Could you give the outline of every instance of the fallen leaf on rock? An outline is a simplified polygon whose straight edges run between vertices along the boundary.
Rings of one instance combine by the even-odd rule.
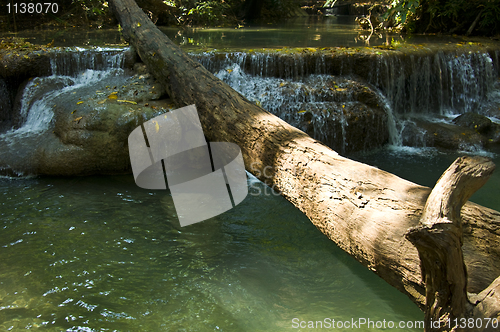
[[[125,100],[117,100],[117,102],[128,103],[135,104],[133,105],[137,104],[137,102]]]

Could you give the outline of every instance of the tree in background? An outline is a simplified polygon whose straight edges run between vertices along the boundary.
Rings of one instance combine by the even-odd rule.
[[[299,0],[137,0],[137,4],[146,12],[152,21],[159,25],[209,26],[238,25],[243,21],[247,22],[252,20],[261,19],[269,22],[293,16],[300,10]],[[0,27],[11,31],[38,27],[42,25],[73,26],[85,26],[95,28],[112,25],[117,23],[109,10],[107,0],[58,0],[58,13],[29,14],[13,14],[1,16],[4,7],[0,13]],[[25,2],[35,2],[35,0],[25,0]],[[6,0],[10,2],[16,2],[13,0]]]
[[[446,33],[472,35],[470,34],[492,35],[497,34],[500,29],[500,0],[476,0],[472,1],[464,0],[393,0],[387,12],[383,17],[386,22],[392,22],[392,26],[397,26],[409,32],[424,33]]]

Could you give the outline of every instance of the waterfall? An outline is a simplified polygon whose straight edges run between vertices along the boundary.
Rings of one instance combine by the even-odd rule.
[[[123,75],[124,50],[108,50],[94,49],[90,50],[68,49],[54,54],[51,60],[52,75],[47,77],[38,77],[31,79],[26,83],[19,99],[19,109],[14,110],[17,126],[5,132],[0,134],[1,158],[0,170],[8,170],[9,174],[21,176],[30,172],[32,161],[42,143],[54,138],[49,133],[55,112],[52,110],[59,105],[76,104],[80,95],[87,89],[95,89],[96,84],[104,84],[106,79],[113,79],[118,75]]]
[[[358,77],[375,86],[386,96],[395,113],[399,114],[416,113],[428,113],[443,114],[451,111],[460,114],[476,108],[480,103],[485,101],[499,74],[499,51],[491,52],[450,52],[439,51],[406,55],[405,53],[364,55],[358,57],[350,55],[332,55],[315,53],[301,54],[249,53],[238,52],[223,54],[214,53],[192,54],[196,59],[210,71],[214,73],[236,64],[244,71],[252,76],[273,77],[289,80],[300,80],[313,74],[320,75],[349,76]]]
[[[66,48],[59,52],[52,54],[51,63],[52,75],[61,76],[74,76],[87,70],[102,71],[123,68],[125,59],[124,55],[125,51],[122,49],[96,47],[91,49],[87,49],[77,47],[73,48]]]
[[[76,48],[77,49],[69,49],[53,54],[51,61],[52,76],[46,77],[37,77],[29,81],[22,93],[19,114],[20,125],[18,129],[11,131],[11,134],[18,134],[22,133],[31,134],[38,133],[48,129],[53,116],[52,106],[57,103],[61,96],[71,93],[78,89],[91,85],[109,76],[122,72],[124,58],[124,54],[123,50],[110,49],[101,49],[99,48],[88,50]]]
[[[500,72],[499,59],[499,51],[434,51],[424,50],[417,52],[386,52],[382,54],[322,53],[318,52],[290,53],[265,53],[251,52],[213,53],[191,54],[205,67],[249,99],[261,104],[262,107],[301,129],[300,120],[296,115],[296,104],[324,102],[315,99],[304,90],[304,83],[313,80],[320,82],[329,79],[351,79],[365,84],[379,95],[380,104],[387,114],[387,130],[390,144],[399,145],[403,144],[403,134],[405,127],[411,124],[410,116],[454,116],[468,112],[485,113],[485,109],[494,94],[498,95],[497,78]],[[314,137],[320,140],[324,139],[324,131],[333,129],[319,123],[328,117],[315,112],[311,123],[315,125]],[[293,94],[283,95],[278,87],[292,81],[297,91]],[[341,134],[345,140],[346,132],[345,119],[340,112]]]

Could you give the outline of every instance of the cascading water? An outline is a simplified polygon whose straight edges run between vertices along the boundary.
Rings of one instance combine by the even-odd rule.
[[[216,75],[250,100],[260,105],[265,109],[316,138],[337,149],[342,153],[353,144],[353,139],[349,135],[349,121],[348,117],[352,117],[353,112],[363,106],[357,101],[363,94],[365,99],[374,99],[370,102],[375,108],[379,108],[381,113],[390,111],[387,102],[369,86],[342,78],[335,79],[328,75],[311,75],[299,81],[287,81],[280,78],[249,75],[243,71],[241,64],[228,62],[225,69],[220,70]],[[387,121],[393,121],[392,116],[386,116]]]
[[[65,103],[75,103],[82,90],[89,89],[123,74],[124,51],[115,49],[96,49],[92,50],[74,49],[55,53],[51,59],[52,75],[47,77],[38,77],[29,80],[23,90],[16,116],[17,121],[15,127],[0,135],[2,162],[0,170],[6,169],[9,175],[15,175],[22,176],[30,173],[32,169],[32,159],[36,158],[36,154],[41,153],[38,148],[45,142],[54,138],[49,131],[54,116],[53,107]]]
[[[488,112],[493,102],[499,104],[499,88],[496,80],[499,74],[499,51],[439,51],[433,52],[427,51],[423,52],[373,54],[358,57],[347,54],[334,55],[323,53],[245,53],[239,52],[222,54],[216,53],[206,53],[193,55],[201,64],[251,100],[261,104],[264,108],[303,130],[303,117],[297,116],[297,109],[303,107],[303,103],[316,104],[328,101],[306,90],[310,87],[317,92],[326,80],[345,81],[349,79],[362,84],[368,89],[377,94],[377,105],[383,109],[387,117],[385,122],[390,144],[401,145],[406,141],[425,146],[425,140],[421,138],[422,131],[417,128],[412,131],[412,135],[420,136],[407,139],[408,133],[404,131],[413,125],[412,117],[425,117],[432,122],[438,116],[440,120],[468,112],[474,112],[490,116]],[[326,116],[313,111],[312,121],[314,137],[323,141],[331,128],[324,123]],[[339,131],[344,143],[339,152],[349,149],[346,139],[348,132],[343,110],[337,107],[335,113],[339,115],[338,120],[341,124]],[[354,102],[356,97],[344,96],[343,105]],[[294,85],[294,93],[282,87]]]

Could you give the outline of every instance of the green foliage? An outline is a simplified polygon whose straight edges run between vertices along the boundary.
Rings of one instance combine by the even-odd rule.
[[[299,7],[296,0],[263,0],[264,5],[262,11],[262,18],[269,20],[277,20],[293,16],[293,12]]]
[[[174,3],[177,11],[177,15],[179,23],[185,25],[204,25],[208,26],[235,25],[239,23],[238,14],[241,15],[242,11],[250,0],[211,0],[207,1],[195,0],[168,0],[170,4]],[[299,8],[297,0],[260,0],[262,5],[259,18],[271,21],[292,16],[298,7]]]
[[[429,32],[466,33],[470,30],[473,32],[486,35],[497,33],[500,27],[500,0],[476,0],[472,1],[468,0],[393,0],[389,9],[382,18],[387,21],[392,21],[394,25],[399,25],[408,31]]]
[[[438,19],[438,24],[442,27],[449,28],[452,32],[464,33],[470,28],[477,19],[479,28],[479,33],[486,34],[493,34],[500,26],[500,0],[478,0],[474,1],[458,0],[444,1],[434,0],[430,2],[429,11],[434,19]]]
[[[484,9],[482,13],[481,20],[479,24],[481,29],[489,30],[493,32],[494,31],[498,32],[500,29],[500,1],[487,1],[484,5]]]
[[[407,18],[410,17],[415,16],[418,8],[420,5],[420,0],[393,0],[389,9],[382,19],[389,20],[393,20],[397,24],[403,24],[403,25],[407,22]]]
[[[198,1],[189,9],[183,10],[183,13],[188,13],[184,15],[184,19],[190,23],[198,25],[218,25],[223,24],[227,22],[227,15],[231,8],[229,4],[224,1]]]
[[[97,0],[72,0],[72,4],[75,5],[81,6],[83,10],[87,12],[89,14],[98,15],[102,15],[106,13],[107,11],[108,5],[107,1]]]
[[[328,8],[330,8],[334,6],[338,0],[328,0],[324,3],[323,7]]]

